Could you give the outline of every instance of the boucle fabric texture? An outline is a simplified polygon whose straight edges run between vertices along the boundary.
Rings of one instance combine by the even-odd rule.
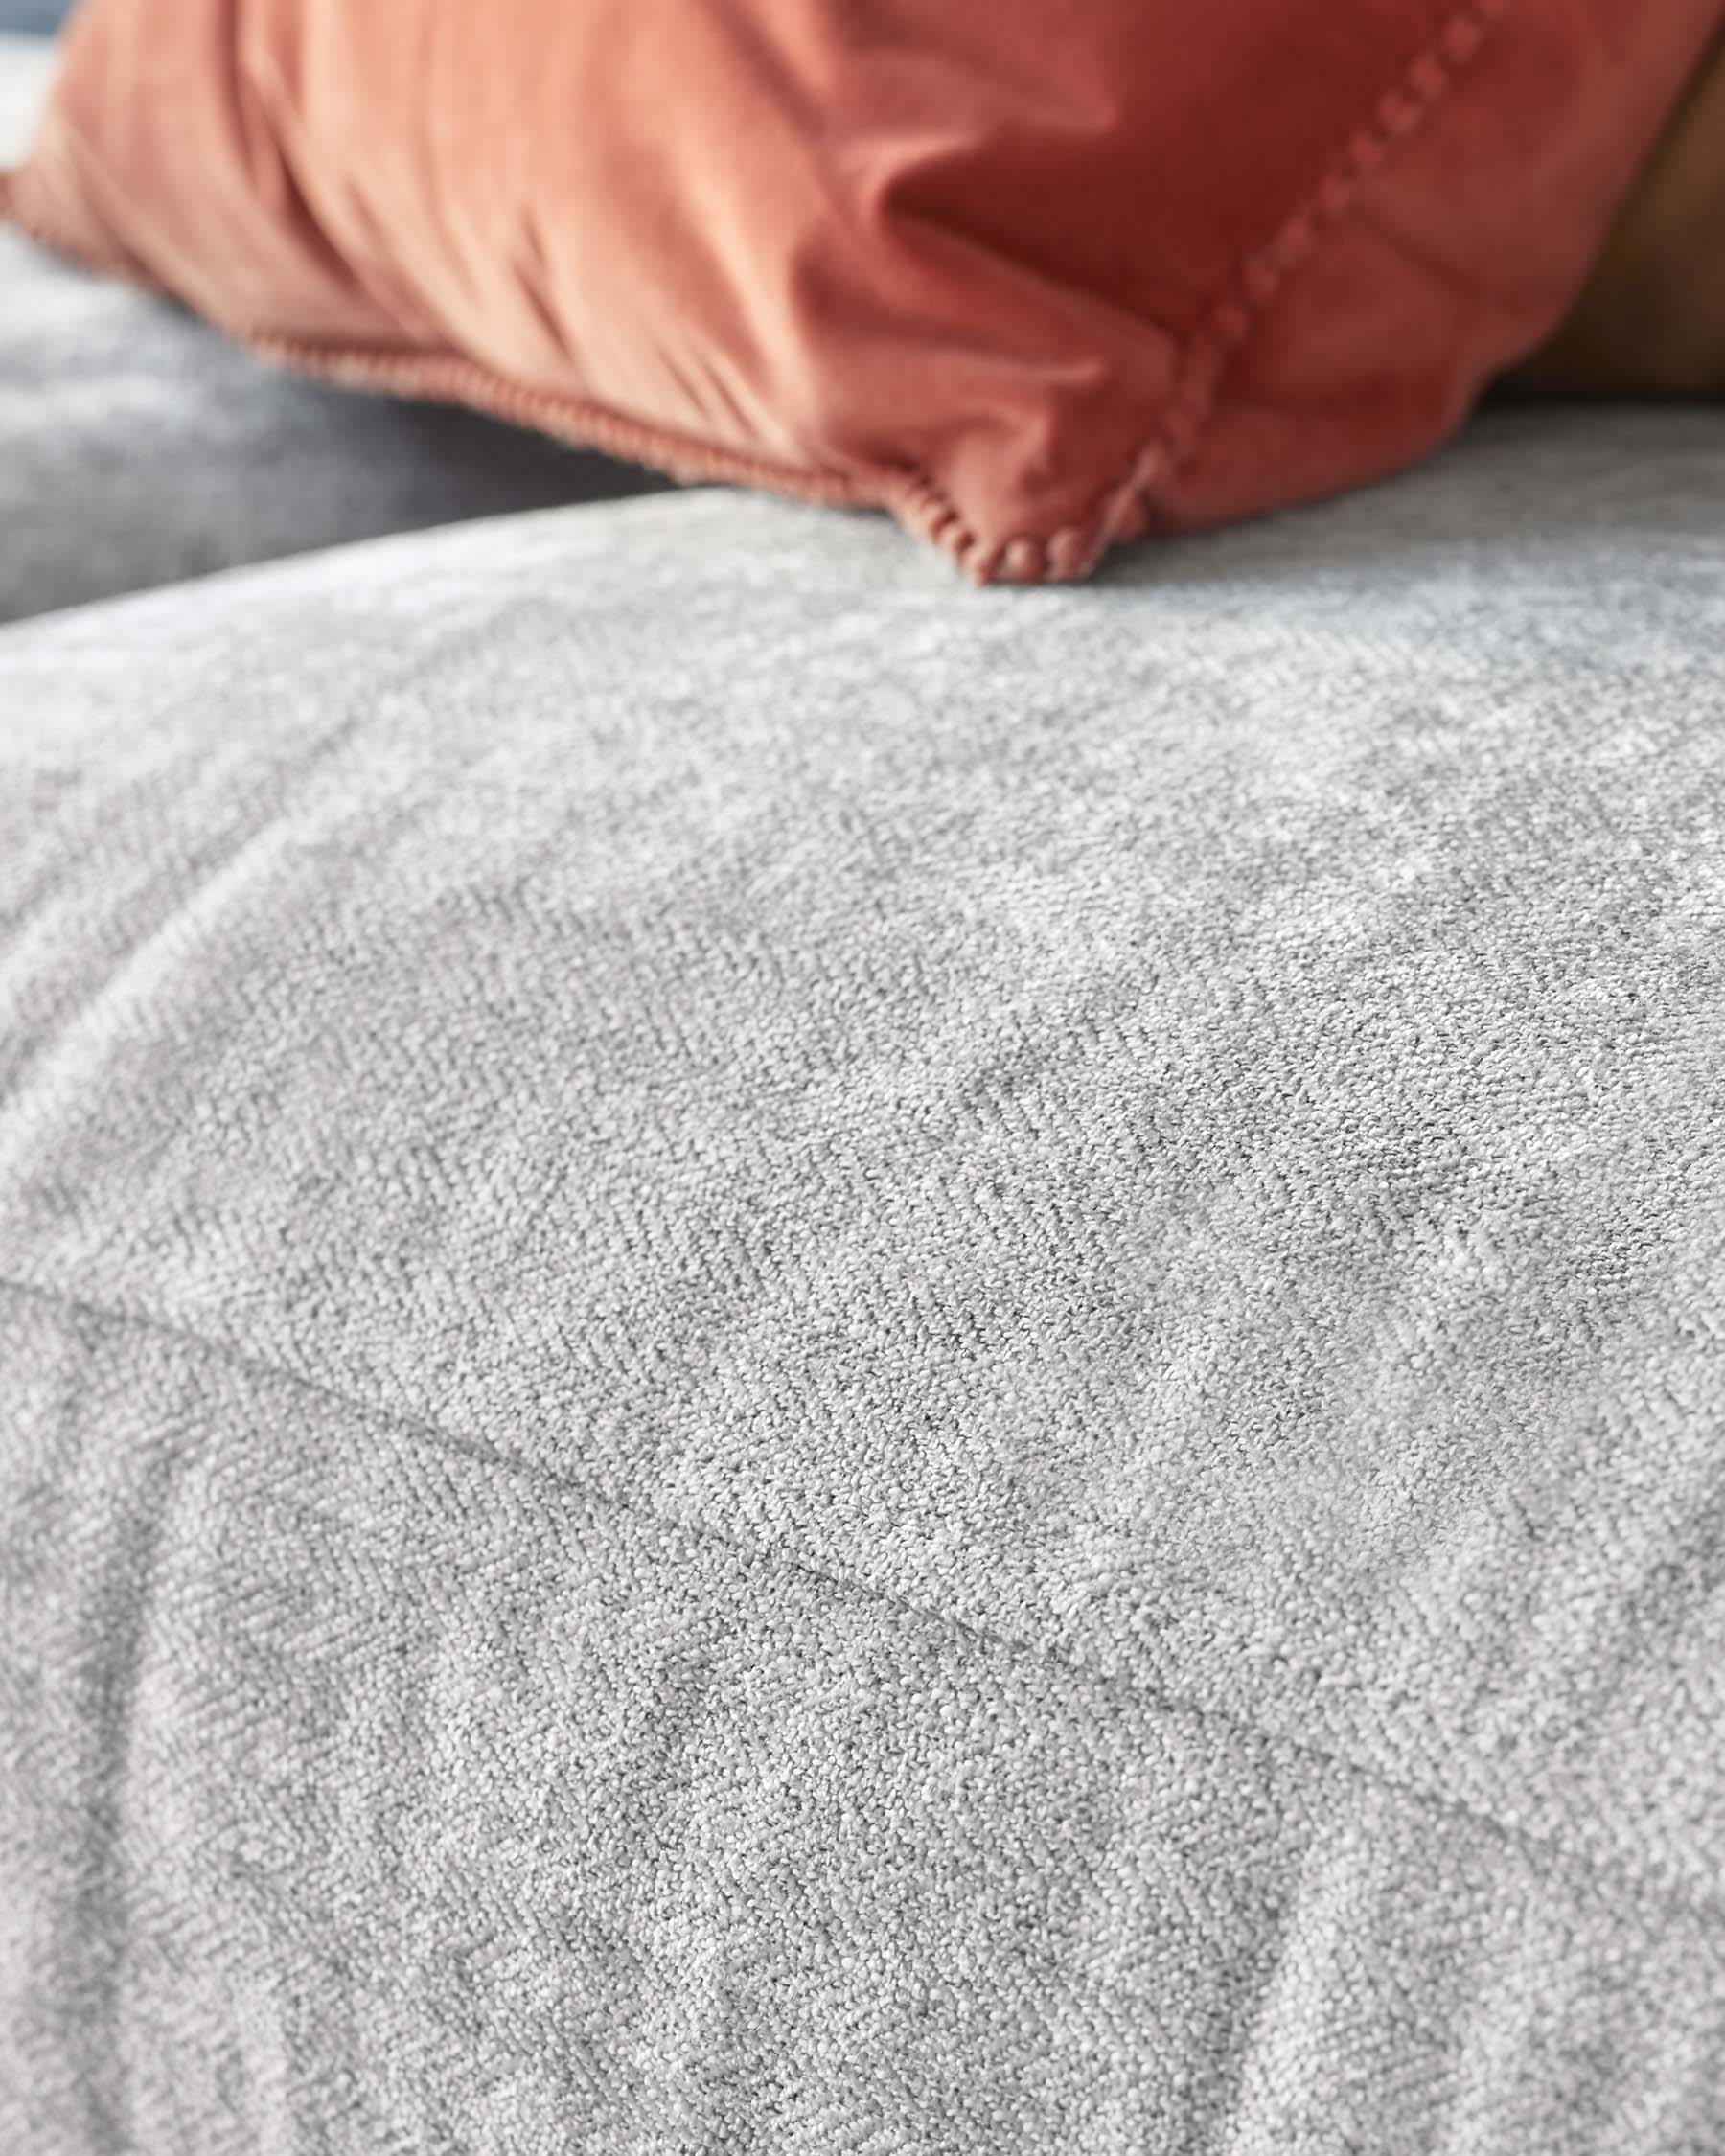
[[[94,280],[9,232],[0,232],[0,622],[245,562],[468,517],[658,491],[658,475],[451,407],[384,401],[335,390],[261,364],[173,306],[130,287]],[[0,37],[0,159],[21,151],[50,80],[52,47],[42,38]]]
[[[819,2152],[1700,2156],[1725,2119],[1725,420],[1714,415],[1501,414],[1417,478],[1318,512],[1180,545],[1084,590],[964,594],[881,522],[710,493],[405,537],[12,628],[0,657],[0,2146],[51,2156],[114,2151]]]
[[[824,502],[888,507],[980,583],[1081,579],[1115,542],[1237,518],[1375,479],[1422,456],[1454,430],[1484,385],[1558,326],[1705,45],[1725,19],[1723,0],[86,0],[66,29],[64,74],[26,163],[0,177],[0,216],[98,267],[158,284],[254,347],[320,376],[464,401],[678,473],[764,485]]]

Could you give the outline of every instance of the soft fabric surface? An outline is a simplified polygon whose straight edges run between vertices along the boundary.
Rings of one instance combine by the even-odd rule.
[[[637,467],[570,448],[462,410],[341,393],[258,364],[172,306],[126,287],[100,283],[8,232],[0,232],[0,621],[185,578],[209,570],[402,529],[507,511],[656,491],[664,482]],[[0,159],[22,149],[48,88],[53,49],[45,40],[0,37]]]
[[[1348,487],[1423,455],[1454,426],[1484,383],[1555,327],[1725,4],[1700,0],[1328,0],[1322,9],[1272,0],[1073,0],[1052,19],[1044,0],[858,0],[815,7],[779,0],[492,0],[483,9],[436,0],[87,0],[66,32],[66,77],[28,165],[0,187],[0,213],[87,262],[157,283],[256,347],[322,376],[451,397],[687,474],[753,481],[824,501],[888,505],[981,582],[1080,578],[1116,539],[1215,522]]]
[[[58,30],[69,10],[69,0],[0,0],[0,34],[25,34],[47,35]]]
[[[407,538],[12,629],[0,654],[0,2145],[54,2156],[110,2150],[870,2151],[1696,2156],[1725,2118],[1725,421],[1502,415],[1429,473],[1370,497],[1167,551],[1092,590],[965,595],[882,524],[713,493]]]

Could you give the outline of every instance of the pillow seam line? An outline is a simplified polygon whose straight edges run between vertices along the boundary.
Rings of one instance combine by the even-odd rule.
[[[1174,391],[1127,470],[1086,516],[1046,536],[1020,533],[992,545],[982,540],[930,471],[913,465],[796,466],[700,441],[569,392],[535,387],[445,344],[433,349],[329,343],[235,324],[216,314],[202,316],[219,333],[264,359],[339,387],[468,406],[508,422],[669,472],[674,478],[756,487],[824,506],[889,509],[909,531],[944,552],[975,584],[1072,582],[1086,578],[1115,544],[1145,535],[1168,484],[1196,460],[1208,439],[1229,367],[1262,324],[1296,270],[1355,209],[1365,184],[1437,113],[1512,0],[1462,0],[1404,67],[1268,239],[1244,254],[1178,352]],[[172,300],[180,296],[126,257],[105,256],[76,244],[26,197],[27,165],[0,172],[0,220],[93,270]]]
[[[1090,516],[1048,539],[1075,559],[1071,576],[1087,576],[1116,541],[1141,536],[1160,507],[1159,495],[1202,451],[1217,411],[1221,388],[1230,366],[1270,314],[1296,271],[1316,253],[1323,239],[1346,222],[1359,205],[1367,184],[1387,169],[1398,146],[1422,130],[1446,101],[1511,4],[1511,0],[1462,0],[1380,95],[1368,117],[1346,135],[1318,179],[1270,235],[1237,260],[1225,287],[1185,341],[1177,363],[1178,383],[1144,447]]]
[[[0,171],[0,222],[82,267],[186,308],[218,334],[258,357],[307,378],[357,391],[463,406],[560,439],[663,470],[678,477],[752,485],[831,506],[889,506],[902,491],[890,470],[851,473],[817,466],[799,468],[706,443],[623,414],[600,401],[521,381],[446,344],[428,348],[329,342],[248,327],[197,307],[126,255],[92,249],[77,241],[27,196],[28,165]]]

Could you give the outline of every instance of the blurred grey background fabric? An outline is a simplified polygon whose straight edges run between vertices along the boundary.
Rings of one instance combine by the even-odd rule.
[[[0,622],[264,559],[395,531],[526,509],[657,491],[668,483],[656,474],[454,408],[364,396],[309,382],[257,362],[180,309],[126,287],[87,276],[0,228]],[[41,38],[0,37],[0,164],[21,154],[49,79],[53,48]]]
[[[37,117],[44,104],[57,64],[56,47],[46,36],[11,34],[0,21],[0,166],[17,162],[27,151]]]
[[[0,34],[32,34],[44,36],[52,35],[60,26],[71,11],[72,0],[0,0]]]
[[[1136,555],[1092,589],[971,593],[884,523],[709,492],[406,536],[11,628],[0,656],[0,2146],[35,2151],[687,2151],[1699,2156],[1725,2120],[1725,431],[1717,414],[1497,413],[1426,471],[1313,513]]]

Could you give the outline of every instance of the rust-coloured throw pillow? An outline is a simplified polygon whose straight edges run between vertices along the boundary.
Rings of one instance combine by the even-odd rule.
[[[4,182],[11,218],[78,257],[161,286],[266,354],[341,379],[465,401],[690,474],[745,478],[833,502],[886,504],[982,581],[1082,576],[1115,540],[1230,518],[1371,479],[1432,447],[1494,374],[1536,345],[1570,302],[1723,5],[1712,0],[87,0],[68,31],[64,75],[30,163]]]

